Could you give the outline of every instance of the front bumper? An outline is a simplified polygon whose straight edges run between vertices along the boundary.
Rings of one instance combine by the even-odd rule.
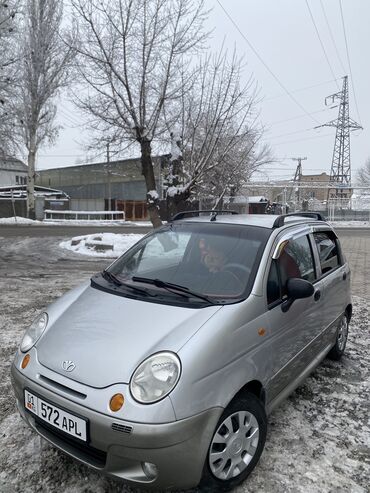
[[[51,391],[26,377],[13,365],[11,370],[14,389],[20,414],[32,429],[48,441],[66,453],[85,464],[107,475],[133,483],[137,486],[166,490],[191,488],[197,485],[201,478],[204,463],[214,429],[223,410],[219,408],[214,408],[186,419],[163,424],[144,424],[114,418],[94,411]],[[39,421],[24,408],[24,388],[26,388],[58,406],[67,409],[72,413],[83,416],[89,420],[89,444],[75,442],[63,433],[53,429]],[[157,472],[155,477],[146,474],[143,468],[143,462],[154,464]]]

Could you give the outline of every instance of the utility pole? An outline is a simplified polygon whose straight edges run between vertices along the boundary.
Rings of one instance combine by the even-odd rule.
[[[295,175],[293,180],[293,184],[290,190],[288,201],[290,201],[294,190],[296,187],[297,184],[298,186],[298,191],[293,193],[295,193],[296,193],[295,199],[295,203],[299,204],[300,198],[300,190],[299,186],[301,182],[302,172],[302,162],[303,160],[307,160],[307,157],[292,157],[291,160],[299,162],[298,163],[295,173]]]
[[[346,194],[344,190],[351,188],[351,171],[350,148],[350,131],[357,130],[363,130],[362,126],[349,117],[349,103],[348,80],[348,75],[343,78],[343,86],[341,91],[325,97],[325,105],[332,104],[339,101],[339,107],[338,118],[315,128],[326,127],[336,127],[336,132],[335,141],[330,176],[330,183],[337,184],[333,198],[344,198]],[[330,189],[328,189],[328,200],[330,197]]]
[[[294,180],[294,185],[298,184],[298,188],[296,198],[296,202],[299,206],[300,200],[300,188],[299,186],[301,182],[302,172],[302,160],[307,160],[307,157],[298,157],[296,158],[290,158],[294,161],[298,161],[298,163],[295,174]]]

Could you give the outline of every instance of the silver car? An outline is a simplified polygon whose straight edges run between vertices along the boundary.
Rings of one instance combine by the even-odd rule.
[[[170,223],[148,234],[106,269],[81,286],[67,293],[40,314],[25,333],[12,367],[12,379],[19,411],[24,419],[38,434],[69,455],[99,471],[139,486],[165,490],[184,489],[200,485],[201,491],[227,491],[245,480],[257,463],[265,445],[268,413],[296,388],[326,355],[338,360],[344,352],[352,310],[350,290],[350,271],[335,233],[318,213],[277,216],[213,213],[194,217],[180,214]]]

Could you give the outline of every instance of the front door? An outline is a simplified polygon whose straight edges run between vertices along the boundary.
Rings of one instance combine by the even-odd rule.
[[[317,335],[322,329],[318,314],[322,300],[321,296],[314,295],[308,298],[296,300],[285,313],[282,309],[283,303],[287,298],[286,283],[289,278],[302,278],[314,283],[317,278],[311,244],[307,235],[303,235],[297,238],[287,240],[282,249],[278,258],[271,262],[266,291],[268,310],[268,316],[271,334],[271,344],[272,350],[271,355],[272,371],[269,389],[269,399],[273,399],[307,367],[312,356],[308,348]]]

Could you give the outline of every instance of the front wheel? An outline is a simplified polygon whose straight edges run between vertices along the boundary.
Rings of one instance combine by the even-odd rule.
[[[340,320],[337,331],[337,335],[335,344],[328,354],[328,357],[333,360],[339,361],[343,355],[346,345],[348,336],[349,324],[349,319],[347,313],[345,313]]]
[[[242,397],[231,402],[222,415],[218,423],[209,448],[202,480],[200,484],[201,491],[218,492],[228,491],[243,482],[253,470],[259,459],[263,450],[266,438],[267,420],[264,406],[254,394],[248,393]]]

